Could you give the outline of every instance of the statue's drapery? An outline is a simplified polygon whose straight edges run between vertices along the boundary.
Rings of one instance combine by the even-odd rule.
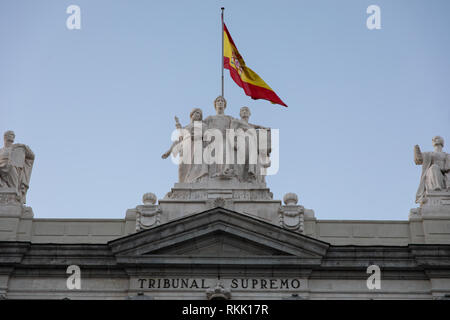
[[[423,202],[425,196],[425,192],[428,191],[442,190],[446,189],[446,186],[448,178],[448,173],[444,174],[450,170],[450,155],[443,152],[421,152],[422,160],[422,172],[420,181],[418,189],[416,195],[416,202],[419,203]]]
[[[180,155],[179,174],[179,182],[187,182],[185,183],[196,182],[202,180],[208,176],[208,167],[202,160],[200,164],[198,159],[195,158],[197,152],[201,153],[205,145],[203,138],[203,133],[207,126],[201,121],[196,121],[195,123],[191,123],[182,129],[182,138],[181,142],[177,144],[173,151],[173,155]],[[200,146],[201,150],[197,150]]]

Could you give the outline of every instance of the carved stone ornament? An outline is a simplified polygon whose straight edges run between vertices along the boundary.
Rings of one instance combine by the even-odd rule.
[[[225,205],[225,200],[222,198],[217,198],[213,200],[213,205],[216,207],[224,207]]]
[[[283,198],[286,205],[280,207],[279,212],[279,222],[281,227],[291,230],[303,233],[304,229],[304,207],[300,205],[297,205],[298,200],[298,196],[294,193],[287,193]]]
[[[175,126],[178,138],[174,141],[161,158],[166,159],[171,155],[175,157],[179,156],[178,174],[180,183],[193,183],[213,181],[233,181],[237,183],[265,184],[265,176],[270,165],[270,157],[272,146],[270,128],[248,122],[251,114],[249,107],[242,107],[239,114],[240,118],[235,118],[225,113],[227,103],[224,97],[220,96],[214,100],[214,107],[216,114],[203,118],[203,113],[201,109],[195,107],[190,114],[190,123],[185,126],[180,125],[179,119],[175,115]],[[169,194],[168,198],[174,198],[178,199],[181,195]]]
[[[293,193],[286,193],[283,198],[285,205],[296,205],[298,202],[298,198],[297,194]]]
[[[144,205],[136,206],[136,231],[138,231],[151,228],[160,224],[161,209],[159,205],[155,205],[157,198],[155,194],[151,193],[147,193],[143,195],[143,201]]]
[[[136,208],[137,212],[136,217],[136,232],[144,229],[148,229],[156,226],[160,224],[160,218],[161,210],[159,205],[141,205]]]
[[[218,281],[216,285],[206,290],[206,295],[208,300],[227,300],[231,299],[231,293],[230,289],[226,289],[223,284],[222,282]]]
[[[208,209],[212,209],[218,207],[220,207],[228,209],[233,210],[233,200],[231,199],[225,199],[221,197],[217,197],[219,198],[210,199],[206,201],[206,205]]]

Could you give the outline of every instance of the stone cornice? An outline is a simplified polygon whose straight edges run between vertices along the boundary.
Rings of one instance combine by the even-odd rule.
[[[191,272],[195,269],[212,271],[216,268],[227,270],[242,268],[248,272],[266,270],[294,273],[324,278],[336,276],[354,278],[368,277],[365,271],[368,266],[374,264],[381,268],[385,277],[420,279],[430,277],[450,278],[450,245],[443,244],[396,246],[332,246],[326,243],[254,218],[221,208],[217,208],[186,217],[112,241],[107,244],[36,244],[28,242],[10,241],[0,242],[0,272],[10,273],[14,269],[14,273],[26,275],[62,275],[68,265],[76,264],[91,276],[125,276],[131,274],[156,273],[162,268],[169,269],[173,272],[182,270]],[[240,255],[227,254],[207,255],[198,254],[204,246],[214,244],[215,238],[220,238],[219,245],[240,243],[236,250],[243,250]]]

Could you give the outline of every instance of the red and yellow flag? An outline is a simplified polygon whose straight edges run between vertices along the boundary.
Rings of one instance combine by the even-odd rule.
[[[253,99],[263,99],[268,100],[275,104],[279,104],[288,107],[277,95],[256,73],[246,66],[244,61],[237,48],[224,22],[223,24],[224,30],[223,38],[224,36],[224,68],[228,69],[233,80],[244,90],[245,94],[249,96]]]

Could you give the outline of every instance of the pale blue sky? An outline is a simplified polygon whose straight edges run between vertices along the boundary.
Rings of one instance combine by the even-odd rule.
[[[263,100],[252,100],[225,74],[225,95],[228,102],[226,113],[237,117],[240,107],[247,105],[252,111],[251,122],[280,129],[280,171],[266,180],[276,199],[281,199],[286,192],[297,192],[301,204],[314,210],[318,219],[373,219],[406,220],[414,202],[421,169],[413,163],[413,146],[418,143],[423,150],[431,150],[431,137],[441,135],[450,145],[450,1],[403,0],[213,1],[119,1],[83,0],[25,1],[1,0],[0,5],[0,131],[15,130],[17,142],[28,144],[36,154],[28,200],[36,218],[124,218],[126,209],[140,204],[143,192],[153,192],[161,199],[177,180],[177,167],[169,160],[161,160],[161,154],[169,147],[174,114],[186,125],[192,107],[202,107],[205,116],[214,114],[213,101],[220,92],[221,35],[220,30],[220,6],[226,6],[225,19],[230,32],[247,64],[265,80],[290,107],[286,109]],[[81,30],[66,29],[66,8],[72,4],[81,6]],[[366,8],[373,3],[381,7],[382,30],[368,30]]]

